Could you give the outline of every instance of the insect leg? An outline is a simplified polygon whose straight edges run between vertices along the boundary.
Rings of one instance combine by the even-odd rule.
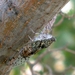
[[[34,40],[28,35],[28,38],[32,41]]]
[[[30,27],[31,32],[35,34],[39,34],[40,33],[35,33],[33,29],[31,28]]]

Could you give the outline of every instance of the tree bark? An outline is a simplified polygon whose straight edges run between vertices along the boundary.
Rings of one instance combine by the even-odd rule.
[[[6,9],[5,11],[5,7],[3,11],[1,8],[2,15],[1,13],[2,17],[0,24],[0,75],[8,75],[9,71],[7,74],[6,71],[7,71],[6,66],[7,68],[6,60],[11,57],[25,44],[30,40],[28,36],[31,36],[29,37],[33,38],[35,34],[33,33],[32,33],[31,29],[35,32],[37,32],[41,30],[54,16],[56,14],[60,11],[60,9],[70,0],[26,0],[23,2],[20,0],[19,0],[19,4],[17,4],[18,1],[16,0],[16,3],[15,0],[13,0],[13,5],[12,3],[12,5],[9,6],[11,7],[6,8],[7,10]],[[10,13],[9,12],[11,13],[11,11],[16,11],[16,17],[15,15],[11,16],[6,13]],[[7,0],[6,4],[9,4],[8,0]],[[9,0],[11,1],[12,1],[12,0]],[[4,14],[3,12],[4,11]]]

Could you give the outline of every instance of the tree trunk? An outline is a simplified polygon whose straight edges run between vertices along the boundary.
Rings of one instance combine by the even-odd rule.
[[[2,6],[3,7],[0,7],[1,12],[0,13],[0,75],[8,75],[9,71],[7,74],[6,71],[7,73],[7,69],[6,67],[10,68],[11,67],[6,64],[7,59],[8,59],[14,55],[20,48],[30,40],[28,36],[31,36],[29,37],[33,38],[35,34],[33,33],[32,33],[31,29],[35,32],[37,32],[41,30],[54,16],[54,15],[58,13],[63,6],[69,1],[67,0],[5,0],[7,1],[3,0],[4,1],[6,2],[2,3],[4,2],[0,2],[0,4],[3,3]]]

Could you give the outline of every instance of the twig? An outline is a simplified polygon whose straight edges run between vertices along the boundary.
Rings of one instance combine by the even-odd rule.
[[[49,75],[53,75],[52,70],[53,69],[49,68],[51,67],[46,64],[45,66],[48,70],[49,71]]]
[[[64,16],[62,16],[62,17],[57,24],[54,25],[53,28],[58,26],[63,22],[64,18]]]
[[[73,54],[75,54],[75,51],[71,50],[67,48],[64,50]]]
[[[65,75],[66,72],[71,69],[75,69],[75,66],[74,68],[71,64],[68,68],[66,68],[62,75]]]
[[[37,59],[33,65],[37,64],[44,56],[51,52],[57,51],[61,51],[64,50],[73,54],[75,54],[75,51],[68,49],[67,46],[64,46],[64,47],[56,49],[53,49],[47,48],[47,50],[40,55],[39,55]]]
[[[74,13],[73,15],[69,15],[65,13],[64,14],[61,10],[59,13],[59,14],[64,17],[70,19],[75,17]]]
[[[33,70],[33,66],[36,65],[40,60],[41,62],[41,59],[49,53],[52,52],[56,51],[60,51],[64,50],[73,54],[75,54],[75,51],[68,49],[67,46],[61,48],[55,49],[46,48],[48,49],[40,55],[38,57],[34,64],[31,64],[28,60],[27,63],[29,65],[32,75],[35,75]],[[49,68],[47,64],[45,67],[49,70],[49,75],[53,75],[52,71],[50,67]],[[71,66],[67,68],[64,72],[65,72],[71,68],[75,68]],[[65,73],[62,74],[65,75]]]
[[[33,69],[33,64],[31,64],[28,60],[27,63],[29,65],[32,75],[35,75]]]
[[[47,50],[40,55],[39,55],[37,59],[33,65],[37,64],[44,56],[51,52],[56,51],[62,50],[66,48],[64,47],[57,49],[51,49],[51,51],[49,46],[47,49]]]
[[[75,18],[75,14],[73,15],[69,15],[65,13],[64,14],[61,10],[59,13],[62,17],[57,24],[54,25],[53,28],[57,26],[58,26],[63,22],[64,18],[69,18],[67,19]]]

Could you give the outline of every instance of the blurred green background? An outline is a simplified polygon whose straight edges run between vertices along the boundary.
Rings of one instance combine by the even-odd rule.
[[[71,52],[65,50],[64,47],[68,48],[70,51],[75,51],[75,0],[70,0],[70,2],[64,6],[64,7],[61,11],[64,13],[59,13],[58,15],[55,23],[54,26],[52,33],[56,38],[56,42],[53,43],[50,47],[50,49],[55,49],[59,51],[54,51],[49,53],[42,57],[44,58],[40,59],[42,60],[37,63],[39,64],[35,64],[35,66],[33,68],[34,71],[38,73],[35,75],[49,75],[48,73],[50,72],[47,70],[51,69],[54,75],[63,75],[64,72],[65,74],[66,75],[75,75],[75,67],[74,69],[75,63],[75,53],[71,53]],[[32,75],[30,71],[30,66],[25,63],[24,65],[14,68],[10,73],[10,75]],[[43,50],[42,50],[38,53],[30,58],[30,62],[33,62],[31,63],[35,62],[39,55],[43,54],[43,51],[44,53],[46,49],[45,49]],[[72,67],[69,69],[68,69],[71,65]],[[60,21],[62,18],[63,20],[60,22]],[[60,24],[57,23],[61,22],[60,23]],[[67,69],[69,70],[66,70]]]

